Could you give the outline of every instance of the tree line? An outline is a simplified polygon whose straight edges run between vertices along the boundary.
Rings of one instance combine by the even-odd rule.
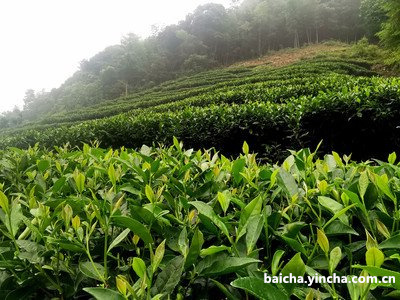
[[[161,28],[153,27],[153,34],[143,40],[133,33],[123,37],[120,44],[108,47],[91,58],[81,62],[79,70],[59,87],[51,90],[38,92],[27,90],[24,100],[24,107],[22,111],[18,109],[4,114],[0,119],[0,127],[12,127],[55,112],[66,112],[72,109],[96,104],[128,94],[144,87],[150,87],[170,79],[251,58],[259,57],[271,51],[289,47],[298,47],[310,43],[317,43],[325,40],[332,39],[350,42],[356,41],[366,35],[373,41],[380,30],[382,22],[391,17],[388,11],[390,7],[382,0],[243,0],[240,4],[235,0],[230,8],[211,3],[200,6],[178,23]],[[384,32],[390,32],[391,28],[386,26]],[[399,5],[397,1],[392,0],[393,6]],[[380,34],[384,39],[385,33]]]

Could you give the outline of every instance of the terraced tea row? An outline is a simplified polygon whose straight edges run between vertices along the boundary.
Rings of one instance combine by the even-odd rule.
[[[302,62],[298,64],[279,69],[272,69],[264,67],[252,69],[247,69],[243,68],[241,72],[234,69],[223,69],[209,72],[191,77],[165,83],[152,89],[141,91],[126,98],[122,98],[114,101],[103,102],[95,106],[64,113],[58,113],[53,115],[47,116],[37,123],[42,124],[55,124],[67,122],[74,122],[107,117],[115,115],[136,109],[156,106],[160,104],[169,103],[185,99],[191,97],[202,96],[206,94],[210,96],[215,93],[228,91],[233,88],[237,88],[244,85],[273,82],[271,85],[284,81],[289,85],[291,79],[307,78],[311,79],[317,75],[328,74],[332,72],[343,74],[358,75],[370,75],[374,73],[366,69],[370,66],[362,62],[356,61],[328,60],[315,60],[307,62]]]
[[[175,135],[191,146],[198,148],[215,146],[225,154],[233,154],[239,151],[243,140],[247,140],[263,156],[272,155],[273,160],[280,157],[285,149],[317,144],[323,139],[323,150],[337,149],[345,153],[352,153],[358,157],[368,158],[372,155],[378,157],[397,147],[400,143],[397,126],[400,109],[399,79],[355,77],[333,75],[317,83],[309,85],[301,84],[293,88],[280,87],[262,89],[261,95],[250,87],[246,93],[239,89],[237,94],[228,92],[213,98],[204,97],[163,105],[158,107],[140,110],[133,115],[125,114],[115,117],[86,122],[72,126],[63,126],[41,130],[22,131],[11,136],[5,136],[0,142],[2,148],[9,146],[27,147],[38,142],[43,146],[62,145],[66,143],[80,146],[82,142],[99,141],[104,147],[117,147],[121,146],[138,147],[144,143],[149,144],[160,142],[168,142]],[[280,98],[286,93],[286,101]],[[264,91],[270,91],[270,96]]]

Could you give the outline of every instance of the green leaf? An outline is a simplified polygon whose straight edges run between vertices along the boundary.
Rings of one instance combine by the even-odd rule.
[[[114,187],[116,184],[116,174],[115,169],[113,165],[114,164],[110,164],[108,170],[108,175],[111,182]]]
[[[329,247],[329,242],[327,237],[326,236],[324,232],[319,229],[317,229],[317,241],[320,247],[325,253],[327,255],[328,255],[330,246]]]
[[[397,156],[395,152],[391,153],[388,157],[388,161],[390,165],[391,164],[393,165],[395,162],[397,158]]]
[[[166,240],[163,240],[163,242],[159,244],[159,245],[156,249],[152,263],[152,268],[153,272],[155,272],[160,264],[164,256],[165,250],[165,246]]]
[[[239,278],[235,280],[231,283],[232,286],[238,288],[245,290],[259,299],[266,300],[284,300],[289,299],[289,297],[273,285],[269,283],[265,283],[261,278],[253,277],[242,277],[244,278]]]
[[[174,136],[173,139],[173,143],[177,150],[181,150],[181,147],[179,142],[177,138]]]
[[[122,232],[113,240],[108,249],[108,253],[109,252],[121,242],[123,241],[130,232],[130,231],[129,227]]]
[[[19,227],[24,217],[22,213],[21,206],[19,203],[14,202],[12,205],[10,215],[10,224],[6,223],[6,225],[9,231],[14,237],[17,235]],[[11,228],[10,226],[11,224]]]
[[[280,167],[279,172],[279,179],[280,177],[282,187],[287,193],[290,197],[291,198],[298,194],[298,186],[295,179],[294,178],[291,174],[284,169]]]
[[[274,254],[272,259],[271,268],[271,272],[272,276],[276,276],[279,270],[280,266],[280,261],[285,252],[286,251],[280,250],[276,250]]]
[[[232,169],[232,173],[234,180],[236,184],[239,184],[243,178],[244,177],[240,174],[243,170],[246,164],[246,163],[245,159],[238,159],[233,162]]]
[[[85,175],[81,173],[77,174],[75,174],[74,177],[75,182],[78,192],[81,193],[83,192],[85,183]]]
[[[349,234],[356,235],[358,236],[359,234],[351,227],[345,224],[339,220],[336,220],[325,226],[324,230],[326,235],[345,235]]]
[[[136,220],[126,216],[113,216],[112,218],[113,224],[119,227],[125,228],[129,228],[132,232],[140,237],[146,244],[150,244],[153,243],[153,239],[151,235],[149,230],[141,223]]]
[[[240,216],[238,229],[237,231],[236,242],[246,233],[247,227],[251,217],[257,215],[261,214],[262,202],[263,204],[262,197],[258,196],[249,203],[242,211]]]
[[[379,248],[382,249],[399,249],[400,247],[400,234],[398,234],[386,240],[379,244]]]
[[[367,250],[366,255],[366,262],[367,266],[371,266],[380,268],[383,263],[385,258],[383,252],[377,248],[374,247]]]
[[[388,229],[385,224],[383,224],[380,220],[376,219],[375,218],[375,223],[378,230],[386,239],[389,239],[391,235]]]
[[[359,192],[362,199],[364,199],[364,196],[367,190],[369,183],[369,181],[368,176],[366,171],[362,172],[361,172],[359,180]]]
[[[398,280],[400,277],[400,273],[390,270],[379,268],[380,267],[370,266],[354,265],[353,268],[363,269],[364,270],[368,272],[370,276],[381,276],[379,277],[386,276],[393,277],[395,278],[395,282],[391,284],[395,289],[400,290],[400,281]]]
[[[171,294],[180,281],[184,266],[184,262],[185,260],[183,256],[177,256],[168,262],[164,269],[159,273],[153,286],[151,289],[151,294],[154,296],[158,294]]]
[[[243,153],[246,155],[250,154],[249,153],[249,147],[246,141],[244,141],[242,148]]]
[[[7,197],[1,190],[0,193],[0,206],[6,214],[9,214],[9,202]]]
[[[189,242],[187,236],[187,230],[185,226],[180,233],[178,240],[178,244],[181,254],[186,258],[187,255],[189,250]]]
[[[251,253],[258,240],[264,225],[263,221],[263,217],[260,213],[260,215],[255,215],[251,217],[250,217],[247,228],[246,239],[247,254]]]
[[[50,161],[46,160],[41,160],[37,162],[38,170],[42,173],[47,170],[50,166]]]
[[[135,272],[139,277],[143,279],[146,273],[146,267],[145,263],[142,259],[138,257],[134,257],[132,263],[132,267]]]
[[[200,214],[202,214],[211,220],[228,238],[230,241],[231,239],[228,229],[224,223],[220,218],[214,211],[213,208],[204,202],[200,201],[193,201],[188,203],[192,205],[197,209]]]
[[[301,254],[297,253],[283,268],[281,272],[283,277],[284,276],[290,276],[290,274],[293,276],[299,277],[300,276],[304,276],[305,272],[305,265],[302,259],[301,258]],[[294,289],[296,284],[294,283],[289,283],[287,284],[283,284],[284,287],[287,292],[288,295],[291,295]]]
[[[342,252],[340,248],[341,247],[335,247],[330,253],[329,266],[331,275],[336,268],[342,258]]]
[[[211,279],[211,280],[220,290],[227,298],[229,300],[241,300],[238,298],[229,291],[225,285],[217,281],[218,280]]]
[[[231,248],[227,246],[223,245],[219,246],[211,246],[205,249],[203,249],[200,251],[200,255],[201,257],[205,257],[211,255],[221,252],[226,251],[231,251]]]
[[[364,205],[360,200],[357,194],[354,193],[348,190],[344,190],[342,195],[346,195],[351,201],[354,205],[355,203],[357,207],[363,210],[363,211],[366,215],[366,209]]]
[[[367,230],[365,230],[367,239],[366,242],[366,249],[368,250],[372,248],[378,248],[378,244],[377,242],[371,235]]]
[[[86,276],[90,278],[95,279],[99,281],[104,281],[104,274],[105,270],[103,266],[97,263],[93,263],[89,261],[85,262],[81,262],[79,265],[79,270]]]
[[[384,174],[380,176],[376,174],[375,173],[375,177],[376,183],[379,189],[388,197],[395,203],[397,203],[397,199],[396,198],[392,193],[389,186],[388,179],[386,174]]]
[[[90,294],[98,300],[124,300],[125,298],[119,293],[113,290],[108,289],[99,287],[95,287],[93,288],[83,288],[84,291]]]
[[[225,259],[220,259],[220,256],[217,256],[217,259],[210,265],[212,266],[207,267],[199,272],[200,275],[205,276],[212,276],[210,275],[218,276],[222,275],[236,272],[240,270],[249,265],[258,263],[260,261],[256,259],[245,257],[228,257]],[[212,259],[212,255],[208,257]]]
[[[220,203],[222,210],[223,210],[225,214],[228,208],[230,203],[230,199],[229,196],[224,193],[218,192],[217,197],[219,203]]]
[[[191,266],[195,263],[201,252],[202,246],[204,242],[204,240],[202,232],[197,228],[196,229],[192,238],[191,243],[187,257],[186,256],[185,268],[187,268]]]
[[[318,202],[324,207],[326,208],[333,213],[335,213],[343,209],[343,205],[336,201],[328,197],[323,196],[319,196],[318,198]]]
[[[64,177],[62,177],[58,179],[54,184],[52,188],[52,192],[56,193],[61,190],[61,189],[64,185],[66,181],[66,178]]]
[[[281,237],[285,242],[287,244],[296,251],[300,252],[305,255],[307,255],[307,253],[305,249],[301,243],[294,239],[287,237],[283,235]]]
[[[145,188],[145,192],[146,196],[150,202],[150,203],[154,203],[155,199],[155,195],[150,185],[146,185]]]
[[[341,210],[335,213],[333,217],[327,222],[326,223],[323,227],[324,229],[327,225],[328,226],[334,221],[339,218],[339,219],[344,220],[345,220],[346,223],[348,220],[347,216],[345,216],[345,213],[352,208],[356,206],[356,204],[352,204],[352,205],[345,207]]]

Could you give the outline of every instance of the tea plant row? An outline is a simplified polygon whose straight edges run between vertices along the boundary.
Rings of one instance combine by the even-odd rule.
[[[168,148],[151,148],[144,145],[139,152],[128,149],[108,150],[84,144],[82,151],[61,146],[49,151],[35,147],[24,150],[13,148],[0,152],[0,299],[56,298],[65,299],[94,297],[98,299],[113,299],[214,298],[243,299],[251,295],[261,299],[289,299],[290,295],[302,299],[379,299],[398,296],[400,289],[400,239],[399,222],[400,168],[393,152],[386,161],[357,163],[334,152],[321,158],[306,149],[291,153],[281,165],[260,164],[245,142],[242,147],[242,154],[235,159],[229,159],[212,150],[200,151],[186,150],[175,138],[174,145]],[[296,276],[314,275],[363,276],[395,276],[396,284],[320,284],[312,285],[263,283],[264,272],[271,276],[291,273]]]

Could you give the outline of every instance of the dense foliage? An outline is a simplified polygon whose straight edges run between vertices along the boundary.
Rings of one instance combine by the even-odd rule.
[[[400,168],[393,153],[389,157],[389,163],[375,162],[355,163],[334,153],[320,159],[308,150],[291,153],[281,166],[259,164],[245,142],[241,156],[231,161],[213,150],[201,151],[185,150],[175,138],[173,147],[167,148],[150,148],[144,145],[139,152],[127,149],[107,150],[85,145],[81,151],[63,147],[53,151],[39,150],[37,146],[24,151],[14,148],[0,152],[0,288],[0,299],[55,299],[89,298],[89,293],[98,299],[160,299],[169,296],[179,299],[190,297],[194,299],[242,299],[247,294],[263,299],[289,299],[289,294],[304,299],[376,299],[398,295],[400,288],[399,281],[391,285],[335,284],[295,285],[263,284],[263,271],[271,275],[292,273],[297,276],[336,273],[340,276],[395,276],[398,281],[400,246],[398,196],[400,192]]]

